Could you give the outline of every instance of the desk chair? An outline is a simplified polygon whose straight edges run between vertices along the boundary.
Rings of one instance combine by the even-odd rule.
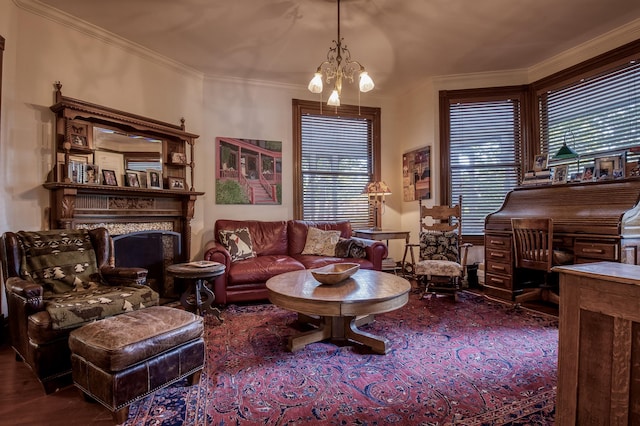
[[[534,270],[542,272],[543,281],[533,288],[525,288],[521,294],[515,296],[516,305],[530,300],[544,300],[558,305],[559,299],[557,291],[549,281],[549,276],[553,265],[572,263],[572,255],[565,252],[553,250],[553,220],[549,218],[511,218],[516,268]]]
[[[434,206],[429,208],[421,204],[423,200],[419,200],[420,218],[420,248],[419,261],[415,265],[415,274],[418,286],[423,288],[420,294],[420,299],[428,292],[452,294],[457,302],[457,293],[461,288],[461,282],[464,278],[467,253],[471,243],[461,244],[461,230],[462,220],[461,213],[462,198],[460,195],[457,206]]]

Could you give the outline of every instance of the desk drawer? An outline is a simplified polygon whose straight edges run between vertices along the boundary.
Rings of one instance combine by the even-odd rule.
[[[513,290],[513,281],[512,276],[506,276],[498,275],[486,272],[485,283],[485,287],[494,287],[507,290]]]
[[[485,253],[487,263],[491,262],[508,264],[512,264],[512,253],[510,249],[508,250],[494,249],[487,247]]]
[[[497,249],[502,250],[511,251],[512,240],[510,236],[506,236],[502,235],[499,236],[495,235],[485,235],[485,247],[488,249]]]
[[[497,261],[491,259],[486,262],[486,272],[498,274],[503,275],[507,275],[511,276],[513,271],[511,262]]]
[[[594,259],[616,261],[618,260],[617,247],[618,246],[614,243],[594,242],[582,241],[576,241],[574,245],[575,258],[589,258]]]

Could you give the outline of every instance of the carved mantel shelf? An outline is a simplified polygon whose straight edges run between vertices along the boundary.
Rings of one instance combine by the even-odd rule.
[[[43,187],[51,191],[51,209],[50,216],[52,226],[65,229],[89,228],[111,224],[150,223],[163,223],[166,229],[183,234],[183,251],[189,259],[190,237],[190,222],[193,217],[196,198],[205,193],[193,191],[139,188],[53,182],[46,182]]]

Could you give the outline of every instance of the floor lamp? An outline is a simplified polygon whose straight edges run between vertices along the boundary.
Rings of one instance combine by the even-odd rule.
[[[381,231],[381,213],[383,213],[385,202],[385,196],[391,194],[389,186],[383,181],[375,181],[366,185],[362,193],[367,194],[369,202],[373,207],[374,213],[374,226],[372,230],[377,231]]]

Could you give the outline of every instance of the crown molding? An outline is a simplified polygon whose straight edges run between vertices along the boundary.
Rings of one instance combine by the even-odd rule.
[[[631,42],[640,39],[640,19],[637,19],[627,24],[567,50],[533,66],[528,69],[528,83],[532,83],[550,75],[607,52]]]
[[[163,66],[172,68],[197,78],[203,78],[204,74],[197,70],[187,66],[179,62],[166,57],[154,51],[92,24],[35,0],[13,0],[14,4],[19,8],[38,16],[79,32],[109,45],[114,46],[128,53],[142,58]]]

